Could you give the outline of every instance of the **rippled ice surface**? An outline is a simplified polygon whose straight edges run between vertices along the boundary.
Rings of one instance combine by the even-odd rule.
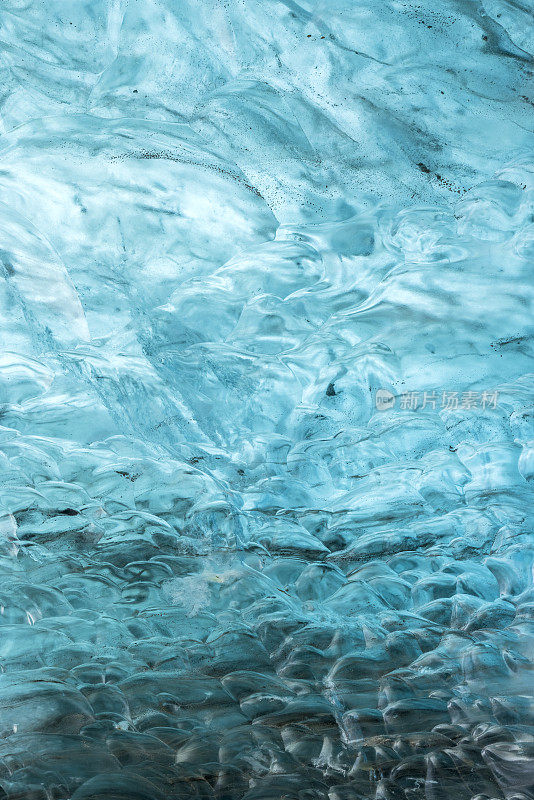
[[[534,201],[529,5],[511,0],[277,2],[273,0],[3,0],[1,12],[0,191],[1,462],[0,571],[0,797],[23,800],[359,800],[472,800],[534,798],[533,591],[532,482],[534,467],[532,309],[533,303]]]

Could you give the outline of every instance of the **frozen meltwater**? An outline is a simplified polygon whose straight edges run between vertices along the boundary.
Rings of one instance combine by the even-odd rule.
[[[534,188],[531,7],[515,0],[229,0],[3,0],[0,12],[0,340],[0,799],[23,800],[534,800],[534,596],[533,577],[534,381],[533,340]]]

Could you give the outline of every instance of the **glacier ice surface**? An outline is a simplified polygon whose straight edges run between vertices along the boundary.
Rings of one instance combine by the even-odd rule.
[[[3,0],[0,16],[2,90],[0,108],[0,798],[24,800],[526,800],[534,799],[533,592],[532,482],[534,478],[533,333],[534,179],[532,156],[532,26],[527,5],[507,0],[316,0],[76,0]]]

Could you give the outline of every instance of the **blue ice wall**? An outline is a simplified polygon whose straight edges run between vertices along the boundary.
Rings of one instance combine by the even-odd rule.
[[[0,15],[0,799],[21,800],[532,800],[534,796],[533,553],[534,403],[533,319],[534,205],[531,6],[511,0],[308,0],[2,0]]]

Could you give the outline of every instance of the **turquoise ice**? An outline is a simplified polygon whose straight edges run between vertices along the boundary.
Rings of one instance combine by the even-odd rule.
[[[534,394],[533,325],[534,201],[531,10],[529,4],[507,0],[303,2],[262,0],[4,0],[0,9],[0,464],[0,799],[29,800],[534,800],[533,565]]]

